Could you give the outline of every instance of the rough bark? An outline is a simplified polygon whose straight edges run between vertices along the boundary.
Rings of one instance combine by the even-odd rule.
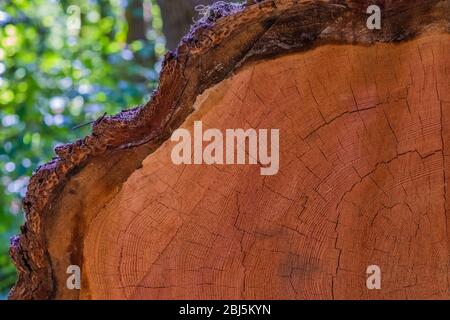
[[[94,124],[91,136],[56,149],[57,158],[38,169],[31,180],[24,205],[27,221],[11,245],[11,254],[20,276],[9,297],[16,299],[83,298],[328,298],[449,298],[449,244],[447,203],[450,84],[450,1],[381,1],[383,29],[374,31],[366,29],[366,1],[305,1],[283,0],[241,4],[218,3],[194,26],[175,51],[166,55],[158,90],[146,105],[104,118]],[[175,166],[170,160],[170,134],[180,126],[190,130],[197,118],[213,128],[280,128],[280,172],[273,176],[260,176],[256,166]],[[365,268],[374,263],[383,269],[383,290],[366,290]],[[69,290],[65,287],[66,269],[70,263],[82,266],[82,290]]]

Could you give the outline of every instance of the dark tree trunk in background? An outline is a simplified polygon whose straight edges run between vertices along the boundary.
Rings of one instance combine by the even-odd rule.
[[[167,43],[166,45],[169,50],[175,49],[181,38],[188,32],[190,27],[193,23],[193,19],[197,17],[198,13],[194,10],[197,5],[207,5],[216,2],[215,0],[157,0],[159,7],[160,5],[163,22],[163,30]]]
[[[127,40],[126,39],[127,44],[131,44],[135,41],[141,41],[144,43],[148,43],[148,40],[146,36],[147,31],[151,28],[149,21],[145,14],[145,8],[143,0],[128,0],[127,5],[125,9],[125,17],[128,25]],[[133,61],[143,67],[152,68],[155,62],[154,57],[146,55],[141,52],[135,53]],[[134,81],[146,81],[146,79],[138,76],[134,74]]]
[[[127,43],[131,43],[137,40],[146,40],[146,34],[147,28],[143,10],[143,0],[129,0],[127,5],[125,14],[128,26]]]

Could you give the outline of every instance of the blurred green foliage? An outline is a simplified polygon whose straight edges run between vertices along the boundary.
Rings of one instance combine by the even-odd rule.
[[[89,133],[89,126],[73,129],[77,125],[94,120],[104,113],[115,114],[123,108],[144,103],[156,85],[161,58],[165,51],[160,11],[154,0],[144,0],[140,6],[142,13],[133,11],[132,15],[140,16],[147,22],[144,39],[129,41],[127,35],[131,31],[126,16],[129,4],[126,0],[79,0],[75,1],[39,0],[1,0],[0,5],[0,205],[0,298],[5,297],[16,277],[15,269],[11,263],[8,254],[9,238],[18,232],[23,220],[21,200],[25,194],[29,177],[37,166],[49,160],[56,144],[71,142]]]

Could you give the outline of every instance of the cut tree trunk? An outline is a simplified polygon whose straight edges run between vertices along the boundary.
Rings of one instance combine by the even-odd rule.
[[[366,25],[368,1],[305,1],[281,0],[242,4],[218,3],[199,21],[174,52],[166,55],[158,90],[147,104],[95,122],[92,134],[72,144],[56,148],[57,158],[38,169],[30,182],[24,208],[27,219],[21,234],[12,240],[11,251],[20,278],[9,296],[14,299],[175,299],[291,299],[450,298],[450,245],[448,205],[450,168],[450,1],[381,1],[382,30],[369,30]],[[260,175],[261,164],[174,165],[170,155],[176,143],[169,138],[174,130],[181,127],[191,132],[199,119],[205,128],[230,129],[279,129],[279,167],[275,175]],[[68,265],[81,267],[81,290],[69,290],[66,285]],[[368,289],[366,269],[373,264],[381,270],[381,289]]]

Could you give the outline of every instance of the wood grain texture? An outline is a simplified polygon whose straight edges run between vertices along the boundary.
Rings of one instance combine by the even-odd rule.
[[[241,5],[216,4],[182,41],[176,51],[166,56],[158,90],[147,104],[95,122],[92,135],[56,150],[58,157],[41,168],[32,177],[24,205],[27,220],[20,235],[12,240],[11,253],[19,271],[19,280],[9,296],[14,299],[139,298],[448,298],[448,293],[447,172],[448,110],[450,99],[449,61],[450,1],[382,1],[384,29],[372,33],[365,27],[367,1],[306,1],[280,0]],[[195,118],[214,128],[280,128],[280,171],[276,176],[260,177],[258,166],[174,166],[170,161],[170,134],[181,125],[191,130]],[[377,263],[383,270],[383,291],[365,290],[365,267]],[[67,265],[76,263],[82,267],[82,291],[66,290]]]
[[[193,120],[201,120],[206,128],[280,128],[280,172],[273,176],[261,176],[257,165],[173,165],[170,156],[174,142],[167,142],[143,161],[142,168],[134,172],[123,185],[121,191],[90,222],[84,242],[84,280],[81,298],[176,299],[236,299],[449,298],[448,266],[449,244],[446,213],[448,158],[448,115],[450,111],[450,36],[444,35],[427,37],[400,45],[378,45],[374,48],[343,46],[326,46],[307,52],[252,65],[207,92],[199,109],[182,126],[192,131]],[[379,265],[383,275],[383,290],[366,290],[366,267],[373,264]]]

